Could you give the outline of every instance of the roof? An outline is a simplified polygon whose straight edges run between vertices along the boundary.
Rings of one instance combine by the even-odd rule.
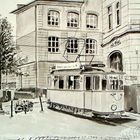
[[[20,4],[21,6],[14,10],[9,13],[13,13],[16,14],[16,13],[21,11],[25,8],[27,7],[31,7],[35,5],[40,4],[40,2],[62,2],[60,3],[64,2],[65,3],[66,2],[75,3],[73,2],[78,3],[84,3],[84,0],[35,0],[29,3],[21,5],[23,4]]]
[[[55,70],[55,69],[50,72],[57,75],[72,75],[87,74],[94,74],[92,73],[97,74],[105,74],[103,73],[110,74],[120,74],[124,75],[125,73],[121,71],[112,70],[112,69],[104,67],[93,67],[85,66],[87,67],[76,69],[63,69]]]

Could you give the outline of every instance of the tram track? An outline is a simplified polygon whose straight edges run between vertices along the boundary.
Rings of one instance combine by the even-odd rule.
[[[125,124],[132,121],[136,121],[136,119],[132,119],[127,116],[126,116],[122,118],[116,118],[118,119],[114,118],[114,119],[109,118],[99,117],[91,116],[93,117],[86,115],[80,114],[76,114],[69,112],[65,112],[67,111],[60,110],[53,108],[48,108],[59,113],[62,113],[70,115],[78,118],[85,119],[96,122],[100,124],[102,124],[114,126],[118,126],[118,125],[123,127],[126,128],[130,127],[130,124],[129,126]]]

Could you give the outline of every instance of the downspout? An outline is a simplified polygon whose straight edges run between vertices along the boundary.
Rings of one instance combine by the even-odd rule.
[[[38,51],[37,38],[37,30],[38,32],[37,27],[37,5],[35,5],[35,58],[36,72],[36,83],[35,92],[36,96],[38,94],[39,97],[40,104],[41,110],[42,112],[43,110],[43,106],[41,96],[39,92],[39,95],[38,92],[38,70],[39,72],[38,65]]]
[[[37,49],[37,5],[35,5],[35,93],[37,97],[37,95],[38,81],[38,63],[37,52],[38,54]]]

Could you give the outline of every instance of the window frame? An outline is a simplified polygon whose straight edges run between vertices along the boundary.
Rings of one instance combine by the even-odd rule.
[[[67,27],[70,28],[79,28],[80,24],[80,16],[78,12],[73,11],[69,11],[68,13],[67,11]],[[72,19],[76,20],[72,22]],[[71,15],[70,16],[70,14],[71,14]],[[72,16],[72,14],[73,14],[73,15]],[[76,18],[76,16],[77,16],[77,17]],[[73,17],[74,17],[74,18],[73,19]],[[75,25],[77,26],[74,26]]]
[[[60,26],[60,12],[56,10],[50,10],[48,11],[47,20],[47,24],[50,26],[56,27]],[[56,14],[51,14],[51,12],[55,13]],[[54,25],[52,24],[54,21]],[[54,20],[55,21],[52,20],[53,18]],[[49,18],[50,16],[50,20]],[[57,20],[58,18],[58,22]],[[49,24],[49,22],[50,22],[50,23]]]
[[[59,53],[59,37],[55,36],[49,36],[48,39],[48,52],[51,53]],[[54,40],[52,39],[55,38]],[[53,52],[53,50],[54,50],[54,51]]]
[[[90,55],[97,55],[97,41],[94,39],[90,38],[86,38],[85,41],[85,54]],[[88,39],[88,43],[87,41]],[[91,49],[91,47],[92,47],[92,48]],[[94,47],[94,48],[93,49],[93,47]],[[87,53],[87,51],[88,51],[88,52]],[[91,53],[91,51],[92,51],[92,52]]]
[[[98,27],[98,15],[94,13],[87,13],[86,16],[86,27],[87,29],[97,29]],[[92,18],[89,16],[94,16]],[[88,27],[87,27],[88,25],[89,24],[89,27]],[[90,26],[94,26],[92,27],[90,27]],[[93,22],[93,23],[92,24],[92,22]]]
[[[108,19],[107,17],[108,21],[107,24],[108,22],[108,27],[109,31],[113,29],[113,9],[112,5],[109,5],[107,8]],[[110,7],[110,11],[109,9]]]
[[[56,75],[54,76],[54,81],[53,82],[54,83],[54,89],[64,90],[65,89],[65,76],[62,76],[62,75]],[[60,81],[63,81],[63,86],[62,85],[60,86]],[[62,80],[62,79],[64,79]],[[62,88],[62,87],[64,87]],[[62,87],[61,87],[62,86]]]
[[[66,80],[67,84],[67,89],[70,90],[80,90],[81,87],[80,82],[80,75],[67,75],[67,82]],[[79,87],[77,89],[76,84],[78,80],[78,83]],[[70,79],[70,77],[73,78],[73,81],[71,80]],[[79,79],[76,79],[77,76]],[[71,86],[70,84],[70,80],[71,82]]]
[[[95,75],[91,74],[89,75],[85,75],[84,78],[85,80],[84,85],[84,89],[87,91],[101,91],[101,82],[102,78],[101,80],[101,75],[97,74],[93,74]],[[96,87],[95,84],[96,84],[93,80],[95,79],[92,77],[99,77],[99,81],[98,86],[100,88],[96,89],[94,89],[92,88]],[[91,84],[89,89],[87,89],[87,88],[86,84],[87,86],[86,82],[86,78],[89,77],[90,79],[90,84]],[[93,84],[94,84],[94,85],[93,85]]]
[[[118,1],[115,3],[115,17],[116,17],[116,25],[117,27],[121,25],[121,2],[120,1]],[[118,17],[118,14],[117,11],[119,11],[119,17]],[[117,7],[117,5],[119,3],[119,7]],[[119,20],[119,23],[118,23],[118,20]],[[119,19],[118,18],[119,18]]]
[[[66,50],[67,48],[67,53],[70,54],[77,54],[78,52],[78,47],[79,43],[78,45],[79,41],[77,38],[68,38],[67,43]],[[76,48],[75,46],[76,44]],[[75,43],[75,41],[76,41],[76,42]],[[73,43],[72,44],[72,42],[73,42]],[[69,50],[69,51],[68,52],[68,50]],[[73,51],[72,52],[72,50],[73,50]]]

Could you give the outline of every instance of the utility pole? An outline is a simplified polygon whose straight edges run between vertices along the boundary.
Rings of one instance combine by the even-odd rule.
[[[13,100],[11,100],[11,117],[13,117]]]

